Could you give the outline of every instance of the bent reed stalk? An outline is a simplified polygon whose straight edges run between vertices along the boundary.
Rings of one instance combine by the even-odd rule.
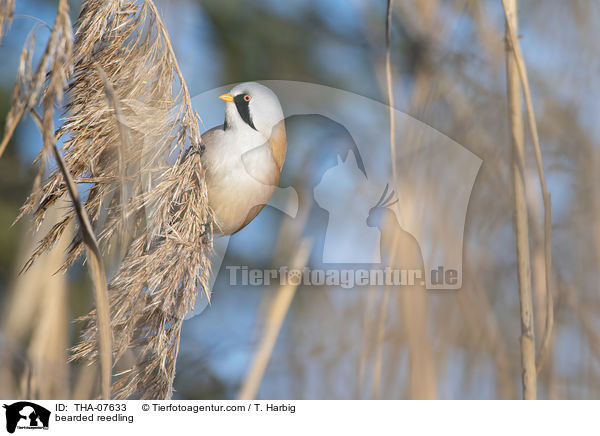
[[[84,322],[81,340],[73,349],[72,358],[102,364],[102,397],[156,399],[171,398],[181,325],[186,314],[193,306],[199,287],[208,295],[209,264],[207,255],[213,244],[203,167],[199,152],[201,141],[197,115],[178,65],[166,30],[152,1],[87,0],[83,5],[72,42],[67,0],[60,0],[58,16],[44,53],[35,71],[31,68],[35,35],[30,36],[22,55],[11,108],[0,147],[1,154],[23,115],[31,113],[44,136],[44,146],[37,160],[40,165],[37,181],[18,218],[30,213],[37,227],[45,219],[46,211],[64,195],[70,195],[73,206],[47,233],[24,268],[29,268],[39,255],[49,250],[58,240],[70,223],[78,223],[80,230],[72,240],[62,269],[66,269],[84,253],[92,268],[106,278],[102,262],[112,262],[115,272],[108,285],[107,311],[100,300],[96,300],[97,308],[79,319]],[[64,121],[55,133],[52,122],[53,104],[62,102],[63,91],[66,97]],[[60,166],[44,180],[44,161],[52,153]],[[122,366],[125,352],[135,355],[135,362],[118,374],[111,374],[116,364]],[[87,195],[80,199],[75,185],[83,183],[89,186]],[[8,21],[13,12],[1,7],[3,23]],[[33,113],[41,98],[43,105],[41,116]],[[187,147],[191,149],[186,160],[180,159]],[[180,157],[174,164],[169,159],[175,152]],[[98,346],[98,331],[103,339]],[[109,385],[114,377],[111,395]]]

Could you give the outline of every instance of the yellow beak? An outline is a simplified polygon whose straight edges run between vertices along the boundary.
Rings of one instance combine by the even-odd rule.
[[[229,94],[222,94],[224,95],[220,95],[219,98],[227,102],[233,102],[234,100],[233,96]]]

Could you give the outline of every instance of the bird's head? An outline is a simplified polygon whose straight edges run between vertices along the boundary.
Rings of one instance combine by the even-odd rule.
[[[260,133],[266,138],[270,137],[273,127],[283,120],[283,112],[279,101],[275,93],[265,86],[254,82],[246,82],[235,86],[226,94],[221,95],[219,98],[226,102],[225,119],[225,129],[251,129]]]

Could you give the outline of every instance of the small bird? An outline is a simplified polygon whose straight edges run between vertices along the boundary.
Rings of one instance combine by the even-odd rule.
[[[202,158],[205,168],[209,205],[213,212],[215,228],[213,232],[223,235],[230,235],[236,233],[250,223],[266,205],[278,184],[286,152],[286,135],[283,112],[279,101],[275,93],[265,86],[254,82],[247,82],[236,86],[228,93],[218,97],[226,102],[224,124],[210,129],[202,135],[203,151]]]

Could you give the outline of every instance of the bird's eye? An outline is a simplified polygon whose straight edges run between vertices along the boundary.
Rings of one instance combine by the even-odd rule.
[[[245,95],[243,96],[245,97],[243,97],[246,102],[249,102],[251,100],[251,96],[247,94]]]

